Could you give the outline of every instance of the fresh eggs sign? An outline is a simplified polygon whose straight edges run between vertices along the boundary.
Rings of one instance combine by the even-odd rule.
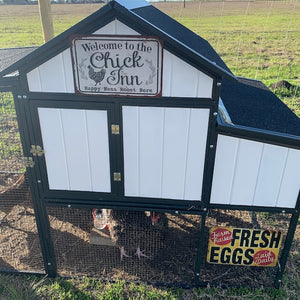
[[[207,258],[207,262],[214,264],[227,264],[234,265],[255,266],[272,267],[276,265],[281,244],[282,236],[281,232],[257,229],[248,229],[225,227],[213,227],[210,231],[208,251]]]
[[[140,96],[149,96],[155,97],[161,95],[162,53],[162,43],[159,39],[154,37],[134,36],[109,36],[92,35],[88,36],[76,36],[71,39],[74,74],[76,91],[80,93],[94,95]]]

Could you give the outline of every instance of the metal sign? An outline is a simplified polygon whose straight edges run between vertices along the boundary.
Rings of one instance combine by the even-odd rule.
[[[276,266],[277,261],[282,239],[282,233],[280,232],[257,229],[253,229],[213,227],[210,231],[208,250],[207,258],[207,262],[214,264],[222,264],[251,266],[272,267]]]
[[[76,91],[80,93],[92,95],[140,96],[156,97],[161,95],[162,65],[162,43],[157,37],[131,36],[110,36],[91,35],[87,36],[76,36],[72,38],[72,53],[75,84]]]

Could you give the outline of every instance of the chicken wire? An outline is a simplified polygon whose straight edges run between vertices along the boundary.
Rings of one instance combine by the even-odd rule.
[[[83,276],[100,277],[111,280],[123,279],[127,281],[146,282],[168,284],[178,284],[193,285],[195,277],[195,267],[198,251],[201,223],[201,216],[195,215],[160,213],[154,213],[163,222],[161,227],[156,228],[148,218],[152,218],[153,212],[142,212],[122,211],[122,214],[126,214],[127,222],[125,228],[118,224],[118,220],[114,222],[110,216],[105,229],[96,229],[92,209],[75,208],[47,207],[50,224],[52,241],[54,245],[58,276]],[[126,256],[121,257],[121,245],[113,238],[112,227],[119,234],[124,233],[122,244],[125,249]],[[137,251],[138,246],[142,254],[138,258]]]
[[[20,138],[12,94],[7,92],[0,92],[0,191],[0,270],[13,271],[24,271],[43,272],[44,268],[42,256],[40,248],[39,237],[37,230],[31,195],[27,177],[25,173],[25,167],[23,163]]]
[[[200,281],[214,285],[243,286],[250,286],[258,288],[262,286],[267,287],[274,287],[275,276],[280,268],[280,260],[292,215],[283,213],[260,212],[256,212],[237,210],[229,210],[213,209],[208,212],[206,219],[205,241],[206,241],[200,276]],[[275,267],[248,266],[217,264],[212,264],[207,262],[207,256],[209,237],[209,230],[214,227],[227,227],[250,229],[257,229],[273,231],[277,232],[280,231],[282,235],[282,240],[277,262]]]

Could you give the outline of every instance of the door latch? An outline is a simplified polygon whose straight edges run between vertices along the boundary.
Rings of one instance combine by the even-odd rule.
[[[119,125],[113,124],[111,126],[111,131],[113,135],[119,135]]]
[[[112,175],[114,175],[114,181],[121,181],[121,173],[116,173],[116,172]]]

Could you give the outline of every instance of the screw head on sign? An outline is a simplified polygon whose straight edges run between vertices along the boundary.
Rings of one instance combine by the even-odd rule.
[[[17,95],[17,98],[20,99],[23,97],[21,95]]]
[[[25,95],[23,95],[23,99],[27,99],[27,96]]]
[[[210,145],[210,148],[213,149],[214,147],[214,145]]]
[[[216,112],[214,112],[213,115],[216,116],[219,114]]]

